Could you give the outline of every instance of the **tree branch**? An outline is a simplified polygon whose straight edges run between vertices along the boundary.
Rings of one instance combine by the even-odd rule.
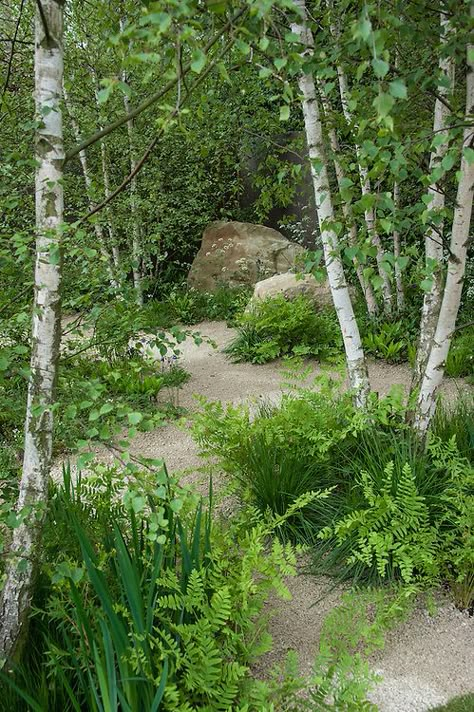
[[[7,91],[12,69],[12,67],[16,43],[22,17],[25,0],[21,0],[21,4],[20,6],[17,20],[13,37],[11,40],[11,47],[6,76],[2,92],[1,99],[2,102]]]
[[[124,114],[115,121],[87,138],[67,152],[65,158],[65,163],[75,156],[82,150],[95,143],[111,133],[118,128],[135,118],[169,92],[178,83],[179,79],[191,69],[191,61],[183,66],[182,72],[167,83],[161,90],[157,91],[128,113]],[[234,17],[225,24],[207,44],[205,48],[206,54],[233,25],[237,19],[247,12],[246,7],[238,11]]]
[[[49,30],[41,0],[36,0],[36,4],[40,15],[44,31],[46,38],[49,44],[51,40],[51,36]]]
[[[164,133],[165,127],[163,126],[155,137],[148,146],[143,155],[134,168],[124,179],[121,184],[100,203],[79,220],[80,225],[105,207],[128,185],[141,169],[157,144],[159,139]],[[171,119],[179,113],[179,110],[199,84],[203,81],[216,65],[229,50],[232,46],[235,40],[231,39],[212,62],[207,67],[179,101],[169,117]]]

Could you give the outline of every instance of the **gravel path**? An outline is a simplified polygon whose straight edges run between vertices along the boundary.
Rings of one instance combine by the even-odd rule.
[[[421,607],[416,609],[410,619],[389,635],[384,650],[372,657],[373,668],[382,675],[383,681],[372,694],[371,698],[382,712],[422,712],[455,696],[474,690],[474,619],[459,612],[448,601],[441,601],[436,614],[432,617]],[[217,343],[220,349],[213,349],[208,343],[197,347],[190,338],[182,346],[181,363],[193,376],[180,393],[180,404],[191,410],[197,406],[193,394],[205,395],[209,399],[235,403],[261,398],[277,400],[281,393],[281,364],[255,365],[230,363],[220,350],[234,335],[222,322],[204,322],[194,328]],[[275,602],[275,614],[269,624],[275,647],[259,664],[259,671],[264,672],[284,660],[287,650],[292,649],[298,651],[302,672],[310,672],[324,618],[340,599],[340,591],[334,591],[315,607],[310,606],[321,597],[324,581],[311,576],[301,575],[288,581],[292,596],[291,602]],[[149,433],[141,433],[133,441],[132,452],[144,456],[165,459],[170,471],[183,471],[183,479],[201,489],[205,489],[206,475],[198,469],[204,465],[186,426],[170,424]],[[408,386],[410,375],[407,365],[391,365],[375,362],[369,365],[372,388],[384,395],[394,383]],[[443,387],[447,398],[454,398],[463,384],[450,379]]]

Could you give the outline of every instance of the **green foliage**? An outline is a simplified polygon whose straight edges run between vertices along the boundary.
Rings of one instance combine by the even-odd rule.
[[[408,341],[404,331],[404,324],[400,321],[396,322],[379,324],[375,331],[370,331],[367,335],[363,337],[363,345],[366,353],[385,360],[389,362],[397,362],[405,360],[408,347]]]
[[[445,372],[448,377],[474,377],[474,329],[468,328],[454,338],[450,348],[446,362]]]
[[[226,347],[225,352],[235,361],[249,361],[253,363],[264,363],[285,355],[312,356],[322,359],[335,355],[340,351],[342,342],[334,314],[328,311],[318,312],[311,300],[301,294],[296,299],[289,301],[280,296],[256,302],[238,321],[238,333],[235,339]]]
[[[456,399],[454,403],[447,403],[442,400],[438,402],[434,417],[432,423],[432,432],[443,441],[450,441],[454,436],[460,454],[470,460],[471,464],[474,464],[474,397],[469,394],[462,394]]]
[[[314,500],[285,525],[280,536],[313,545],[312,571],[352,582],[375,583],[398,580],[421,588],[449,580],[458,606],[469,609],[472,599],[472,466],[455,445],[453,429],[460,428],[463,416],[455,413],[451,422],[446,415],[443,428],[440,417],[437,432],[444,432],[442,440],[432,435],[428,449],[424,450],[404,420],[405,413],[402,394],[393,391],[386,399],[373,399],[365,413],[356,410],[347,394],[339,395],[329,381],[319,393],[302,389],[283,397],[279,407],[262,406],[255,415],[248,407],[202,402],[202,410],[194,418],[194,434],[204,454],[214,457],[238,484],[237,491],[261,511],[279,513],[306,490],[330,492],[324,500]],[[464,441],[460,446],[469,449],[470,445]]]
[[[23,709],[21,699],[35,699],[32,709],[151,710],[227,710],[245,702],[252,686],[247,679],[249,663],[271,645],[260,615],[270,589],[288,597],[282,577],[294,574],[295,555],[291,547],[271,538],[286,516],[265,521],[254,514],[252,518],[238,518],[226,526],[213,520],[212,511],[169,477],[164,469],[145,472],[137,471],[123,490],[123,472],[100,464],[92,469],[92,477],[80,478],[75,486],[66,470],[64,487],[53,487],[52,502],[46,526],[46,548],[26,658],[10,684],[4,676],[2,693],[9,695],[9,710]],[[288,516],[308,502],[309,496],[295,503]],[[35,667],[39,659],[44,663],[41,675]]]
[[[191,288],[174,289],[166,295],[166,303],[169,308],[175,322],[191,325],[206,320],[224,320],[231,324],[245,308],[251,296],[251,289],[246,287],[239,287],[233,288],[222,286],[210,293],[203,293]]]
[[[445,705],[439,706],[435,708],[432,708],[432,712],[471,712],[474,708],[474,693],[460,696],[452,699]]]
[[[418,575],[427,580],[434,580],[438,573],[436,557],[437,532],[430,523],[429,511],[424,498],[418,493],[414,474],[407,462],[398,477],[394,478],[395,465],[392,460],[384,469],[383,475],[376,480],[367,472],[362,472],[356,484],[364,500],[364,508],[354,510],[332,526],[328,526],[318,534],[322,540],[333,539],[334,549],[343,546],[350,540],[350,554],[346,561],[349,568],[361,564],[369,571],[383,579],[400,576],[405,583],[412,583]]]

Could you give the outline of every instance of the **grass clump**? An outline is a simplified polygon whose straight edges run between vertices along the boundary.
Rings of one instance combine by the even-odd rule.
[[[237,323],[238,333],[235,339],[226,347],[225,351],[233,361],[247,361],[258,364],[265,363],[279,357],[291,354],[297,356],[312,356],[321,359],[329,357],[341,352],[342,342],[334,313],[330,311],[317,311],[313,303],[308,297],[301,295],[290,301],[286,300],[282,294],[275,297],[255,302],[250,309],[240,317]]]

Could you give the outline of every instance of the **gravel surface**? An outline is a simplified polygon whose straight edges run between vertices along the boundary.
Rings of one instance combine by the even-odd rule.
[[[455,696],[474,690],[474,619],[457,611],[449,602],[443,602],[433,618],[421,607],[416,609],[410,619],[389,635],[384,650],[371,657],[373,667],[384,679],[370,696],[382,712],[422,712]],[[263,398],[277,400],[281,394],[281,363],[262,365],[232,364],[220,350],[234,335],[223,322],[205,322],[196,326],[195,330],[212,339],[220,348],[216,350],[206,343],[198,347],[189,338],[182,346],[181,363],[193,376],[182,389],[179,400],[181,405],[191,410],[196,408],[195,394],[205,395],[209,399],[235,403]],[[298,651],[302,673],[309,673],[313,663],[324,618],[340,599],[341,590],[334,590],[314,607],[328,583],[313,576],[301,575],[288,582],[293,597],[290,602],[271,601],[274,614],[269,624],[274,641],[273,650],[258,663],[257,671],[265,675],[275,664],[283,662],[288,649]],[[203,465],[186,423],[167,425],[149,433],[141,433],[133,440],[132,451],[145,457],[164,458],[170,471],[181,471],[184,480],[205,492],[208,477],[201,469]],[[394,383],[408,387],[410,376],[407,365],[390,365],[374,361],[369,366],[372,389],[384,395]],[[444,383],[443,391],[448,398],[454,398],[464,384],[450,379]],[[319,371],[316,364],[313,369],[314,375]]]

